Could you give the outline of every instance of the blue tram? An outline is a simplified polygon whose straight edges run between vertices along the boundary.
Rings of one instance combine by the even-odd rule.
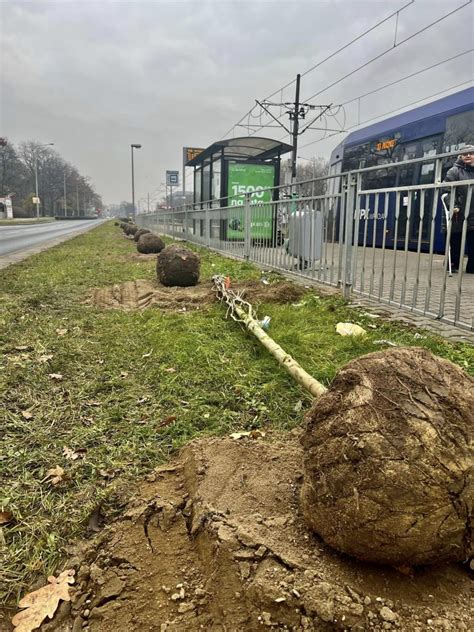
[[[435,174],[435,155],[443,153],[454,152],[468,144],[474,144],[474,88],[471,87],[350,133],[332,152],[330,163],[330,175],[372,166],[381,166],[362,175],[362,190],[379,189],[433,183]],[[407,213],[408,195],[399,195],[399,219],[397,227],[395,220],[395,194],[389,195],[389,202],[385,205],[385,194],[368,194],[362,197],[359,227],[359,244],[372,245],[374,238],[376,246],[382,246],[384,234],[386,247],[391,247],[404,248],[407,238],[409,250],[416,250],[420,241],[422,251],[429,251],[430,242],[431,210],[434,192],[430,190],[425,194],[423,218],[420,222],[420,193],[415,192],[410,200],[411,212]],[[444,239],[441,229],[441,208],[437,209],[435,221],[434,252],[444,252]],[[386,164],[426,157],[426,161],[387,169]],[[454,161],[450,159],[444,167],[443,176]],[[374,221],[386,217],[386,221]]]

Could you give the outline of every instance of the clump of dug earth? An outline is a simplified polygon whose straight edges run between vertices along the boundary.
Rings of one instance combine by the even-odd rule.
[[[142,235],[150,233],[151,231],[147,229],[140,229],[136,231],[134,235],[134,240],[137,242]]]
[[[455,365],[420,348],[398,348],[367,355],[348,363],[337,375],[328,391],[316,401],[307,416],[307,427],[302,439],[304,450],[304,481],[301,492],[301,509],[307,524],[335,549],[364,560],[397,566],[430,564],[445,561],[464,561],[473,553],[471,513],[474,497],[473,483],[469,475],[472,465],[472,433],[474,422],[474,380]]]
[[[128,224],[124,229],[124,233],[129,236],[132,236],[139,230],[137,225],[132,224]]]
[[[157,259],[157,275],[160,282],[164,285],[169,287],[174,286],[186,287],[195,285],[199,282],[200,268],[200,259],[196,253],[176,244],[165,247],[159,255]]]
[[[139,239],[137,241],[137,252],[144,254],[149,254],[160,253],[164,249],[166,245],[162,239],[159,236],[148,231],[144,234],[140,235]]]

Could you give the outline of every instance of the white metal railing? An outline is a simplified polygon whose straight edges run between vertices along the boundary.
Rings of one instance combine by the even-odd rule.
[[[448,183],[441,182],[442,166],[452,154],[438,156],[357,170],[264,190],[271,201],[259,202],[252,193],[185,207],[160,210],[151,214],[137,216],[137,223],[156,232],[188,241],[274,269],[295,274],[307,279],[340,288],[346,298],[356,294],[468,329],[474,330],[474,274],[465,274],[465,257],[461,256],[458,274],[451,274],[450,238],[455,233],[462,254],[474,238],[474,231],[468,231],[468,217],[474,180]],[[400,168],[419,163],[432,163],[432,182],[363,189],[366,174],[391,169],[400,174]],[[441,201],[442,193],[454,191],[463,186],[467,209],[461,222],[462,213],[454,213],[454,194]]]

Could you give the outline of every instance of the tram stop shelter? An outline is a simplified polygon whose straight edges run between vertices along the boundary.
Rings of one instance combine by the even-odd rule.
[[[279,182],[280,172],[280,160],[282,155],[292,150],[292,146],[273,139],[252,136],[248,137],[233,138],[215,142],[185,164],[185,167],[194,167],[194,204],[222,200],[223,204],[216,204],[216,206],[227,205],[226,199],[248,192],[254,193],[253,187],[267,188],[277,186]]]
[[[245,200],[245,194],[250,194],[250,203],[259,207],[261,221],[267,216],[259,232],[254,225],[251,232],[254,237],[270,238],[276,229],[276,220],[274,210],[275,205],[270,203],[277,199],[278,189],[272,191],[271,188],[279,185],[281,156],[291,151],[293,146],[273,139],[251,136],[227,139],[215,142],[185,164],[185,167],[194,167],[194,208],[242,207]],[[235,217],[230,217],[221,231],[221,239],[240,239],[243,235],[243,221],[236,209]],[[240,215],[244,211],[240,208]]]

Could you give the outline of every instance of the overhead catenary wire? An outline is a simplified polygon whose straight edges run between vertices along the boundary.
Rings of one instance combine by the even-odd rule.
[[[372,32],[380,26],[394,17],[414,3],[416,0],[411,0],[409,2],[379,21],[375,24],[358,35],[335,51],[334,51],[326,57],[309,68],[300,75],[305,76],[331,59],[358,41]],[[280,93],[282,101],[283,91],[284,90],[295,83],[296,79],[293,79],[270,94],[262,100],[267,100]],[[225,133],[224,138],[233,131],[235,127],[239,126],[248,115],[256,109],[254,105],[249,111],[245,113],[239,121],[235,124]]]
[[[472,3],[472,0],[466,0],[468,1],[421,28],[414,33],[398,42],[394,42],[394,44],[362,64],[357,68],[346,74],[313,94],[304,101],[309,101],[322,94],[355,74],[399,47],[410,41],[417,36],[435,26]],[[249,134],[252,135],[256,134],[259,131],[258,129]],[[410,5],[405,5],[400,11]],[[285,113],[277,117],[281,118]],[[397,13],[396,11],[391,17]]]
[[[350,131],[367,124],[411,106],[427,100],[468,84],[472,84],[472,80],[468,80],[454,85],[432,94],[406,104],[397,108],[371,118],[367,119],[356,124],[348,127],[344,130],[336,132],[324,138],[317,139],[304,144],[300,146],[300,150],[307,147],[337,135]]]
[[[474,48],[471,48],[423,68],[397,79],[378,87],[374,89],[342,102],[341,107],[357,101],[359,102],[358,107],[358,122],[356,126],[364,124],[369,121],[360,121],[360,101],[361,99],[403,82],[404,81],[424,73],[468,54],[474,52]],[[338,133],[343,133],[349,131],[355,127],[354,125],[346,130],[345,123],[345,109],[344,112],[344,122],[341,126],[341,130],[331,130]],[[326,115],[332,117],[337,116],[337,111],[335,114],[329,113]],[[312,142],[313,143],[326,139],[324,137]],[[396,109],[401,109],[408,106],[406,105]],[[422,98],[418,101],[424,100],[429,97]],[[469,83],[469,81],[459,84]],[[286,135],[281,137],[282,140]],[[307,146],[306,144],[301,147]],[[374,118],[380,118],[378,116]],[[390,112],[385,113],[389,114]]]
[[[446,19],[460,10],[472,3],[472,0],[468,0],[467,2],[427,25],[406,38],[395,44],[372,58],[357,68],[325,87],[315,93],[305,100],[310,100],[323,93],[366,67],[407,42]]]

